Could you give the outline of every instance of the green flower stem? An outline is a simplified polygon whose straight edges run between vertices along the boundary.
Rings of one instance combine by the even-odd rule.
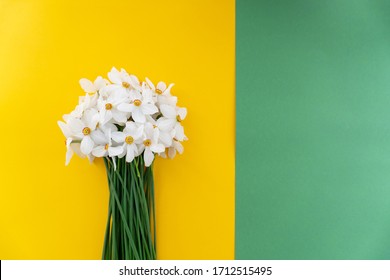
[[[155,216],[153,173],[152,167],[145,168],[142,156],[138,156],[131,163],[127,163],[124,158],[120,159],[107,157],[104,160],[106,168],[110,194],[107,223],[103,246],[102,259],[110,260],[115,259],[138,260],[151,260],[156,259],[156,236],[155,229],[156,225]]]

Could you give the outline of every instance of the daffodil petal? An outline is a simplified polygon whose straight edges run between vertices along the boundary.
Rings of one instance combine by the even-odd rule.
[[[182,108],[178,108],[177,113],[178,111],[178,115],[179,115],[181,120],[184,120],[187,114],[187,109],[183,107]]]
[[[158,108],[155,105],[151,104],[142,104],[141,109],[142,113],[146,115],[151,115],[158,112]]]
[[[65,123],[61,121],[58,121],[57,123],[63,133],[66,138],[67,138],[71,137],[72,133],[68,125]]]
[[[142,137],[144,130],[144,126],[142,125],[135,130],[137,131],[134,131],[133,138],[136,140]]]
[[[85,155],[86,155],[90,154],[94,146],[94,143],[90,136],[86,136],[82,139],[80,148],[82,153]]]
[[[171,93],[170,92],[171,88],[175,85],[172,83],[171,83],[164,92],[163,94],[169,96],[170,96]]]
[[[174,145],[173,145],[175,149],[176,149],[179,154],[182,154],[184,152],[184,148],[182,144],[178,141],[174,141]]]
[[[145,148],[144,155],[145,166],[147,167],[151,165],[154,159],[154,155],[152,151],[150,150],[152,149],[147,148],[146,150]]]
[[[100,123],[103,125],[107,123],[112,119],[113,115],[111,110],[105,110],[101,111]]]
[[[135,108],[136,107],[132,104],[126,103],[121,103],[123,104],[119,104],[117,108],[119,111],[126,112],[133,112]]]
[[[87,157],[90,163],[92,164],[93,160],[96,159],[94,158],[96,157],[91,154],[90,153]]]
[[[174,147],[170,147],[168,150],[168,157],[172,159],[173,158],[175,157],[176,153],[176,151]]]
[[[140,109],[137,109],[132,112],[132,117],[135,122],[144,123],[145,123],[146,119],[144,114],[142,113]]]
[[[119,146],[115,147],[109,147],[108,150],[109,156],[111,157],[120,155],[123,151],[123,146]]]
[[[93,83],[89,80],[85,78],[81,78],[83,79],[80,79],[79,83],[82,89],[87,93],[94,93],[96,90]]]
[[[156,87],[158,89],[162,92],[164,92],[166,89],[167,88],[165,83],[161,81],[159,82],[158,83]]]
[[[99,90],[105,86],[106,86],[106,80],[104,79],[100,76],[99,76],[95,79],[94,84],[94,86],[96,90]]]
[[[146,82],[151,89],[154,90],[155,90],[155,86],[154,85],[151,81],[151,80],[146,77],[146,79],[145,77]]]
[[[72,119],[69,120],[68,125],[69,123],[69,128],[70,128],[72,132],[77,133],[81,132],[82,130],[85,126],[85,125],[81,120],[72,118]]]
[[[94,142],[99,145],[103,145],[103,144],[107,143],[107,138],[104,133],[100,130],[96,130],[91,133],[91,136]]]
[[[151,138],[153,137],[154,129],[153,125],[150,123],[146,123],[144,126],[144,131],[146,138]]]
[[[162,117],[157,121],[157,125],[161,131],[168,131],[172,130],[176,122],[176,120],[174,119],[170,119]]]
[[[141,155],[144,151],[145,150],[145,146],[141,144],[139,145],[137,145],[138,150],[135,154],[135,156]]]
[[[184,130],[183,126],[178,123],[177,125],[176,123],[175,130],[175,138],[179,140],[179,141],[183,141],[185,137]]]
[[[172,138],[169,133],[165,132],[160,132],[159,137],[161,141],[164,145],[168,147],[169,146],[172,144]]]
[[[133,134],[137,129],[137,127],[134,122],[128,122],[127,121],[126,126],[123,131],[127,133],[129,133]]]
[[[134,152],[133,148],[129,145],[128,144],[126,156],[126,161],[128,162],[132,162],[134,158]]]
[[[68,147],[67,149],[65,163],[66,167],[68,165],[74,153],[71,147]]]
[[[92,151],[92,154],[96,157],[102,157],[106,156],[107,152],[107,151],[104,146],[99,146],[95,147]]]
[[[80,143],[76,143],[72,142],[70,145],[70,146],[72,149],[79,157],[83,158],[86,156],[81,152],[80,148],[81,144]]]
[[[154,144],[156,145],[152,145],[150,149],[152,151],[155,153],[160,153],[164,151],[165,149],[164,145],[162,144]]]
[[[121,123],[125,123],[127,121],[127,117],[125,112],[120,112],[119,110],[113,109],[112,111],[111,109],[112,115],[112,117],[116,122]]]
[[[108,85],[102,88],[99,92],[99,94],[103,93],[104,94],[112,93],[115,92],[123,86],[115,84],[111,84],[109,85]]]
[[[120,73],[114,66],[108,74],[108,79],[109,77],[110,81],[116,84],[120,84],[122,83],[122,79],[120,77]]]
[[[161,95],[159,96],[158,97],[158,102],[160,105],[160,106],[164,104],[165,105],[167,105],[175,107],[177,103],[177,97],[175,96],[169,96]]]
[[[160,110],[164,117],[169,118],[176,118],[176,111],[174,107],[172,106],[167,105],[163,104],[160,105]]]
[[[159,156],[165,159],[166,157],[167,159],[167,155],[165,150],[164,152],[158,154]]]
[[[121,132],[112,132],[112,138],[115,142],[119,143],[123,143],[125,141],[125,137],[126,137],[125,133]]]

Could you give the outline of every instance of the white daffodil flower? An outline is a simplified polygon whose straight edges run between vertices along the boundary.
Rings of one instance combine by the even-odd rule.
[[[147,120],[147,122],[152,124],[154,129],[158,129],[159,131],[159,141],[166,147],[167,147],[171,146],[173,137],[174,137],[173,132],[174,132],[173,130],[169,131],[161,129],[160,125],[160,121],[159,121],[161,118],[156,121],[150,116],[146,116]]]
[[[148,88],[144,87],[144,91],[147,91],[147,89],[150,89],[152,93],[156,103],[159,105],[165,104],[167,105],[176,106],[177,102],[177,98],[176,96],[172,96],[170,92],[171,88],[175,85],[173,83],[171,84],[167,87],[165,83],[161,81],[156,86],[152,83],[150,79],[146,78],[145,77],[146,83],[144,84],[148,86]]]
[[[139,81],[137,77],[133,75],[129,75],[124,69],[121,69],[121,71],[118,71],[114,66],[108,74],[108,76],[112,84],[108,85],[104,88],[104,92],[111,92],[115,93],[119,95],[128,97],[129,96],[132,89],[141,90],[140,82]]]
[[[104,125],[97,125],[97,129],[91,134],[95,143],[95,144],[100,145],[107,143],[106,142],[107,135],[112,134],[110,133],[115,132],[119,129],[112,123],[108,123]]]
[[[97,146],[93,148],[92,153],[95,157],[104,157],[108,156],[113,157],[122,154],[123,150],[123,146],[114,146],[112,145],[111,136],[111,129],[109,129],[104,132],[101,132],[101,135],[97,136],[100,138],[95,142],[97,142]]]
[[[74,111],[72,111],[70,115],[76,118],[81,118],[85,110],[96,107],[98,98],[98,96],[97,92],[104,87],[110,82],[107,81],[100,76],[96,78],[94,82],[92,82],[89,80],[84,78],[80,79],[79,83],[82,88],[86,93],[86,95],[84,96],[80,96],[79,100],[79,104],[76,107]]]
[[[182,154],[184,152],[184,148],[182,144],[178,141],[174,139],[172,143],[172,146],[168,148],[168,157],[172,159],[173,158],[174,158],[176,154],[176,150],[179,154]]]
[[[123,103],[126,99],[125,97],[121,97],[117,95],[113,94],[104,99],[105,98],[99,98],[97,103],[97,107],[99,111],[99,117],[100,117],[99,121],[100,125],[103,125],[107,123],[113,119],[116,123],[121,124],[125,124],[129,116],[129,113],[121,111],[120,112],[117,108],[118,105]]]
[[[79,99],[79,103],[76,107],[70,114],[70,116],[77,118],[81,118],[86,110],[91,109],[96,107],[98,96],[98,94],[89,95],[88,92],[85,96],[81,96]]]
[[[135,93],[130,103],[123,103],[118,105],[118,110],[122,111],[123,112],[130,112],[132,117],[135,122],[144,123],[146,122],[146,116],[148,115],[152,115],[158,112],[159,111],[157,107],[153,104],[153,102],[152,98],[148,94],[144,94],[142,95],[139,93]]]
[[[72,132],[68,124],[61,121],[59,121],[57,122],[61,130],[66,138],[65,144],[66,144],[67,151],[66,152],[65,165],[68,165],[74,153],[73,148],[72,150],[71,144],[73,140],[72,136]],[[63,119],[68,119],[68,115],[63,117],[65,118]]]
[[[167,105],[161,105],[160,110],[163,116],[158,120],[159,126],[163,131],[173,131],[173,137],[180,141],[186,140],[187,138],[184,133],[184,129],[181,123],[185,118],[187,114],[187,112],[186,108],[175,107]]]
[[[66,122],[66,123],[62,121],[57,121],[57,123],[65,137],[67,138],[65,139],[71,138],[73,134],[71,129],[68,123],[68,122],[71,117],[68,115],[64,115],[63,117]]]
[[[144,125],[137,126],[134,122],[127,122],[125,127],[122,132],[112,132],[112,139],[119,144],[122,144],[123,149],[123,153],[120,157],[126,156],[126,162],[132,162],[135,156],[139,155],[138,147],[137,144],[142,144],[142,138],[144,131]]]
[[[72,158],[74,153],[75,153],[81,158],[85,158],[85,155],[81,152],[80,147],[80,143],[78,142],[71,142],[74,140],[70,138],[68,138],[66,142],[67,149],[66,156],[66,160],[65,165],[67,166]],[[93,156],[89,155],[87,156],[90,162],[92,162],[94,158]]]
[[[74,118],[69,119],[69,127],[72,132],[72,138],[76,140],[81,140],[80,151],[85,155],[90,154],[95,144],[93,138],[91,137],[96,129],[98,122],[99,116],[96,109],[90,109],[85,111],[82,119]]]
[[[79,157],[83,158],[86,156],[81,152],[80,147],[80,140],[77,140],[78,137],[74,136],[73,132],[69,124],[58,120],[58,124],[66,138],[65,144],[66,144],[67,149],[66,154],[65,165],[68,165],[75,152]],[[69,115],[65,115],[67,120],[71,118]],[[93,158],[89,157],[88,157],[92,162]]]
[[[98,76],[93,83],[92,81],[91,81],[85,78],[80,79],[79,83],[82,89],[88,94],[93,94],[97,92],[108,84],[110,83],[105,79],[104,79],[100,76]]]
[[[159,140],[159,130],[153,128],[153,124],[147,123],[146,122],[144,130],[143,141],[139,148],[141,154],[143,150],[144,156],[145,166],[148,166],[147,167],[151,165],[154,159],[154,153],[158,154],[164,152],[165,148],[163,144],[159,143],[158,138]]]
[[[181,154],[184,152],[184,148],[180,141],[179,141],[173,138],[172,145],[166,148],[164,152],[160,153],[159,152],[159,156],[165,159],[166,158],[168,153],[168,157],[172,159],[175,157],[177,152],[180,154]]]

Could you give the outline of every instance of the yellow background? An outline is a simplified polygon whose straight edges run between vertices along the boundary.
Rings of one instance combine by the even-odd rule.
[[[179,105],[187,107],[189,114],[184,124],[189,141],[185,143],[185,154],[172,160],[158,159],[155,168],[157,215],[158,259],[234,259],[234,0],[148,1],[1,1],[0,3],[0,145],[1,149],[0,240],[0,259],[100,259],[107,212],[108,190],[103,163],[98,161],[91,165],[88,161],[74,157],[69,167],[64,166],[65,149],[64,138],[56,124],[63,114],[72,110],[82,92],[77,81],[83,77],[93,79],[98,75],[106,75],[112,66],[121,67],[141,78],[147,76],[155,82],[162,80],[176,84],[172,92],[179,97]]]

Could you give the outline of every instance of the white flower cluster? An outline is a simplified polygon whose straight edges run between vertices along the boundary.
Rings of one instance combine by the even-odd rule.
[[[139,81],[137,77],[129,74],[123,69],[119,71],[114,67],[108,74],[109,81],[100,76],[93,82],[86,79],[81,79],[80,84],[86,95],[80,97],[79,103],[71,113],[63,116],[64,122],[58,120],[58,124],[66,138],[67,151],[66,156],[66,166],[75,153],[82,157],[87,156],[91,161],[96,157],[126,157],[126,162],[132,162],[134,158],[143,154],[145,166],[150,166],[154,160],[155,154],[165,158],[167,154],[171,159],[175,156],[177,151],[180,155],[183,151],[182,141],[187,140],[181,122],[185,119],[187,112],[186,108],[177,107],[177,97],[170,94],[173,83],[167,87],[164,82],[160,82],[155,86],[147,77],[144,81]]]

